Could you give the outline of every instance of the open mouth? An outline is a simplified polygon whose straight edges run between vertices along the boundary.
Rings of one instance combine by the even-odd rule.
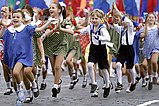
[[[53,14],[55,12],[51,11],[50,10],[50,14]]]

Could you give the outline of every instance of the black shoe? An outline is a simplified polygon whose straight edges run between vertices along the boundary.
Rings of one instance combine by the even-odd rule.
[[[136,83],[138,83],[140,81],[141,77],[136,77]]]
[[[24,103],[28,103],[32,102],[33,98],[33,96],[31,97],[26,97],[25,101],[24,102]]]
[[[148,85],[148,90],[152,90],[153,86],[153,82],[149,82]]]
[[[69,89],[73,89],[74,87],[74,83],[75,82],[71,81]]]
[[[77,73],[72,73],[72,79],[75,80],[77,79]]]
[[[123,89],[123,85],[119,83],[117,83],[117,85],[115,89],[115,92],[118,93]]]
[[[39,90],[38,85],[36,88],[32,88],[33,94],[35,98],[39,96]]]
[[[14,92],[12,90],[11,88],[7,88],[7,91],[3,94],[5,95],[9,95]]]
[[[136,86],[136,82],[135,84],[131,84],[130,89],[131,92],[135,90]]]
[[[58,90],[56,88],[52,88],[52,97],[57,97]]]
[[[82,84],[82,88],[85,88],[87,85],[87,80],[84,80]]]
[[[40,91],[41,90],[45,90],[47,86],[46,83],[41,83]]]
[[[74,85],[76,85],[79,80],[77,77],[74,81],[73,79]]]
[[[105,98],[107,98],[110,94],[111,87],[107,88],[102,88],[104,89],[103,96]]]
[[[93,84],[91,85],[91,89],[90,93],[94,93],[95,91],[96,89],[97,91],[98,86],[95,84]]]
[[[91,92],[90,90],[91,96],[92,97],[98,97],[98,86],[96,84],[92,84],[91,87]]]

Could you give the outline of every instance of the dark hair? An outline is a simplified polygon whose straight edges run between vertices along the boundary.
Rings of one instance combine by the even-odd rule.
[[[20,10],[16,10],[12,12],[14,13],[12,14],[16,13],[20,13],[22,16],[22,18],[26,18],[25,17],[24,13]]]
[[[43,16],[44,20],[48,20],[48,18],[50,15],[48,7],[47,9],[44,9],[43,12]]]
[[[27,10],[30,14],[32,18],[34,14],[33,11],[32,7],[30,5],[27,4],[21,8],[23,9],[27,9]]]
[[[62,14],[63,18],[66,19],[66,10],[64,6],[62,6],[61,6],[58,2],[53,4],[56,4],[57,8],[61,10],[62,11],[58,14]]]

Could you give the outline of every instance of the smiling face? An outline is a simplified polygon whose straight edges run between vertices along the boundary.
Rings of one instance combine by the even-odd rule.
[[[151,13],[149,15],[148,13],[147,22],[150,24],[155,24],[156,18],[155,20],[155,15]]]
[[[49,12],[50,12],[50,16],[54,18],[55,16],[59,16],[59,15],[61,11],[58,7],[57,4],[53,3],[50,5]]]
[[[90,18],[91,16],[90,20],[92,24],[96,26],[100,25],[101,22],[103,17],[104,17],[104,12],[102,10],[96,9],[94,10],[90,13]]]
[[[97,15],[91,16],[91,20],[90,18],[91,23],[95,26],[98,26],[101,22],[101,18],[97,17]]]
[[[13,15],[12,19],[13,21],[14,27],[18,27],[22,24],[23,18],[23,16],[21,12],[14,12]]]
[[[2,18],[10,16],[9,15],[9,8],[5,6],[1,8],[1,16]]]
[[[113,17],[113,22],[116,23],[120,23],[121,19],[120,19],[119,15],[114,14]]]

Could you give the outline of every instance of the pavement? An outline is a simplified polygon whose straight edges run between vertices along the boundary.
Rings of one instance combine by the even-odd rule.
[[[97,75],[97,81],[99,89],[99,93],[98,97],[94,98],[91,97],[89,91],[90,93],[90,87],[88,83],[86,87],[87,88],[82,88],[82,77],[79,77],[79,81],[76,85],[74,89],[70,90],[69,91],[69,87],[70,79],[67,71],[65,70],[66,71],[62,71],[62,75],[61,77],[63,82],[62,83],[62,88],[60,94],[58,94],[57,98],[54,98],[53,99],[51,90],[53,86],[53,78],[52,74],[48,74],[46,81],[47,82],[47,86],[46,90],[40,91],[40,93],[39,97],[33,99],[33,102],[28,104],[23,104],[23,106],[159,106],[159,85],[154,85],[154,88],[150,91],[146,86],[145,88],[141,87],[141,80],[139,83],[136,88],[136,90],[130,93],[126,93],[127,84],[127,80],[126,76],[123,77],[123,81],[124,89],[119,93],[115,93],[115,91],[113,88],[111,91],[111,95],[107,98],[103,98],[102,93],[103,95],[102,85],[103,87],[103,80]],[[1,74],[0,77],[0,106],[15,106],[16,96],[15,92],[12,94],[8,96],[9,95],[3,95],[3,94],[6,89],[6,83],[5,85],[3,74]],[[116,82],[116,78],[111,78],[111,80],[115,87]],[[38,82],[40,87],[40,85],[42,79],[40,75]],[[89,77],[87,74],[87,79],[88,79],[87,83],[91,82],[90,81]],[[2,73],[1,69],[0,72]]]

